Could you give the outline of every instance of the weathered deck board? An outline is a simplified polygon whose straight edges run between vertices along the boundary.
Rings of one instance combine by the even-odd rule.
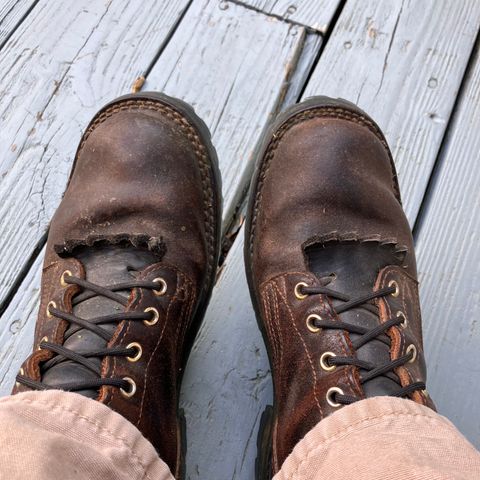
[[[44,255],[43,249],[25,278],[19,287],[13,300],[0,319],[0,396],[10,394],[19,368],[31,350],[35,325],[35,321],[39,306],[41,269]]]
[[[4,0],[0,6],[0,46],[7,40],[9,35],[13,32],[19,23],[36,2],[38,0]]]
[[[187,5],[189,0],[171,2],[145,1],[138,5],[126,0],[112,2],[92,2],[85,0],[72,3],[68,2],[57,3],[45,1],[38,4],[10,39],[0,54],[0,69],[3,73],[0,83],[0,117],[2,124],[0,132],[0,143],[5,146],[0,162],[0,280],[0,304],[2,303],[46,230],[50,219],[62,195],[75,150],[83,130],[94,112],[104,103],[119,94],[128,92],[134,79],[146,69]]]
[[[283,18],[309,27],[322,33],[326,32],[331,21],[341,0],[239,0],[233,0],[234,2],[246,5],[268,14],[278,16]]]
[[[307,62],[300,62],[306,37],[305,29],[285,23],[235,4],[230,4],[228,9],[222,9],[217,0],[201,0],[192,5],[174,36],[148,76],[144,89],[158,90],[183,99],[192,104],[199,115],[205,120],[211,131],[214,144],[217,150],[222,174],[225,224],[229,222],[248,184],[252,168],[252,151],[266,122],[276,114],[287,92],[297,89],[298,81],[291,85],[290,80],[295,71],[295,80],[308,71],[320,45],[320,36],[316,35],[315,43],[309,52]]]
[[[420,190],[418,197],[403,181],[405,203],[412,223],[425,189],[474,41],[480,10],[471,2],[447,15],[429,7],[419,12],[414,3],[403,3],[403,10],[398,2],[368,2],[359,3],[343,12],[307,89],[306,95],[327,94],[358,100],[385,127],[396,156],[401,158],[401,173]],[[196,473],[191,472],[192,478],[218,478],[219,467],[223,478],[247,479],[253,477],[253,461],[260,414],[271,396],[268,362],[260,333],[256,326],[243,269],[243,228],[228,255],[187,368],[183,386],[183,396],[189,421],[189,459],[195,459]],[[429,21],[442,31],[443,41],[437,33],[427,45],[423,39]],[[412,171],[421,172],[427,157],[430,164],[420,184]],[[422,34],[407,35],[415,17]],[[356,55],[348,51],[345,59],[340,51],[349,40]],[[437,79],[436,88],[429,88],[428,81],[434,74]],[[399,91],[407,92],[409,100],[399,101]],[[442,120],[433,122],[427,115],[433,112]],[[213,462],[211,455],[212,447],[216,454]],[[416,46],[409,50],[406,41]],[[419,140],[413,137],[420,130]],[[207,443],[203,440],[214,433]],[[409,52],[404,59],[404,47]],[[341,62],[335,56],[344,58]]]
[[[409,220],[413,224],[421,202],[475,39],[480,21],[480,2],[473,0],[454,2],[446,0],[425,0],[420,3],[413,1],[390,1],[367,0],[360,2],[347,2],[338,21],[306,90],[305,95],[323,94],[347,99],[356,103],[374,118],[383,130],[392,149],[398,171],[403,200]]]
[[[446,416],[480,449],[480,334],[480,251],[479,247],[480,229],[480,156],[480,138],[478,134],[480,127],[480,56],[477,51],[475,64],[467,83],[444,149],[440,158],[440,163],[432,184],[431,193],[422,214],[416,238],[421,288],[421,298],[425,331],[424,338],[429,371],[428,388],[441,413]]]
[[[243,241],[236,241],[230,254],[231,259],[222,274],[220,282],[215,288],[208,310],[207,316],[201,328],[187,366],[182,387],[182,405],[186,411],[188,426],[188,473],[190,479],[221,479],[250,480],[254,478],[254,462],[256,455],[257,432],[263,405],[271,403],[272,387],[264,342],[258,330],[246,284],[242,255]]]

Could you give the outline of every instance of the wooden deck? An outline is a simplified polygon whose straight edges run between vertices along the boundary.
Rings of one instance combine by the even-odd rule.
[[[480,3],[476,0],[142,0],[90,1],[0,0],[0,146],[0,373],[0,394],[8,394],[19,366],[30,349],[39,295],[41,265],[48,223],[61,198],[79,138],[90,117],[107,101],[129,91],[136,78],[146,76],[143,90],[160,90],[190,102],[209,125],[218,152],[223,179],[225,244],[229,248],[205,319],[187,367],[182,396],[188,424],[187,479],[252,479],[258,423],[265,404],[271,401],[272,387],[265,350],[250,302],[242,261],[243,228],[242,223],[245,195],[252,170],[252,152],[266,124],[286,106],[318,93],[354,101],[376,119],[387,136],[397,164],[404,203],[416,240],[424,324],[424,340],[429,371],[428,388],[438,407],[479,448],[480,444],[480,65],[479,43]]]

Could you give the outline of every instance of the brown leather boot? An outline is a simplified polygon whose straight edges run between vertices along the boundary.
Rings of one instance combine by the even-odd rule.
[[[176,478],[182,475],[182,421],[178,419],[179,386],[187,356],[205,310],[214,282],[219,252],[221,210],[221,191],[216,156],[207,127],[184,102],[157,93],[143,93],[118,98],[103,108],[90,123],[79,145],[67,191],[51,223],[42,280],[41,304],[35,334],[34,351],[22,367],[13,393],[56,388],[80,393],[102,402],[128,419],[151,441]]]
[[[378,126],[363,112],[349,102],[321,97],[316,97],[294,107],[281,116],[267,133],[258,154],[258,161],[251,189],[245,241],[245,260],[250,292],[269,355],[274,383],[274,406],[263,423],[264,431],[260,443],[262,454],[257,461],[257,474],[261,479],[274,475],[300,439],[321,420],[345,405],[369,397],[384,395],[404,397],[434,408],[425,391],[426,372],[422,346],[422,335],[414,250],[410,228],[402,208],[395,169],[388,146]]]

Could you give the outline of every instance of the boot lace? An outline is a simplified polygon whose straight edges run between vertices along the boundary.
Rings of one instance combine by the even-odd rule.
[[[331,352],[325,352],[321,358],[321,366],[326,370],[332,370],[338,366],[354,366],[360,368],[360,381],[362,385],[380,376],[385,376],[396,382],[399,386],[398,390],[390,395],[398,397],[405,397],[418,390],[423,390],[427,387],[424,382],[414,382],[402,388],[399,377],[394,373],[395,369],[415,360],[417,353],[416,348],[413,344],[406,348],[406,354],[396,359],[380,365],[361,360],[354,356],[338,356]],[[325,295],[332,299],[336,300],[339,304],[333,307],[334,312],[339,316],[346,311],[356,308],[363,308],[379,316],[378,307],[372,303],[374,299],[397,293],[398,286],[394,285],[354,298],[340,292],[331,289],[326,286],[332,279],[328,277],[322,279],[323,286],[309,286],[301,281],[294,289],[300,298],[312,295]],[[342,330],[359,336],[351,342],[355,351],[375,339],[391,347],[391,338],[385,333],[392,327],[405,326],[405,317],[401,315],[393,317],[373,328],[355,325],[342,321],[334,321],[322,319],[317,315],[312,315],[311,324],[317,330],[323,329]],[[333,387],[326,396],[332,406],[337,406],[351,404],[361,399],[351,395],[345,395],[341,389]]]
[[[96,374],[97,378],[60,384],[54,386],[27,377],[20,372],[15,379],[18,383],[35,390],[59,389],[67,391],[73,391],[97,389],[103,386],[111,386],[119,388],[127,396],[133,395],[135,388],[135,383],[129,377],[119,378],[101,378],[101,366],[91,361],[95,357],[118,356],[126,357],[132,361],[137,361],[140,357],[142,352],[140,344],[134,342],[125,347],[106,348],[98,350],[79,353],[62,345],[50,342],[45,336],[39,344],[40,349],[49,350],[55,354],[52,358],[41,365],[42,375],[49,369],[62,362],[69,360],[83,366]],[[108,343],[113,335],[100,325],[111,323],[119,323],[124,320],[133,321],[142,321],[149,326],[157,323],[159,316],[158,310],[152,307],[148,307],[143,311],[122,312],[89,319],[85,319],[73,314],[58,309],[54,301],[50,301],[47,307],[47,316],[60,318],[75,326],[74,328],[67,328],[64,337],[64,341],[82,329],[92,332]],[[83,291],[75,296],[71,304],[75,306],[86,300],[99,296],[106,297],[126,307],[129,302],[128,298],[117,293],[119,291],[130,290],[134,288],[146,288],[154,291],[156,295],[163,295],[166,291],[167,286],[165,280],[157,278],[152,281],[137,280],[104,287],[74,276],[67,271],[62,276],[62,284],[77,284]]]

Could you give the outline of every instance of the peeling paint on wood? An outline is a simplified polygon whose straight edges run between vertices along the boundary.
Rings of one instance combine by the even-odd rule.
[[[33,7],[37,0],[4,0],[0,6],[0,46],[4,43],[17,27],[22,20],[24,16],[28,13],[29,9]]]

